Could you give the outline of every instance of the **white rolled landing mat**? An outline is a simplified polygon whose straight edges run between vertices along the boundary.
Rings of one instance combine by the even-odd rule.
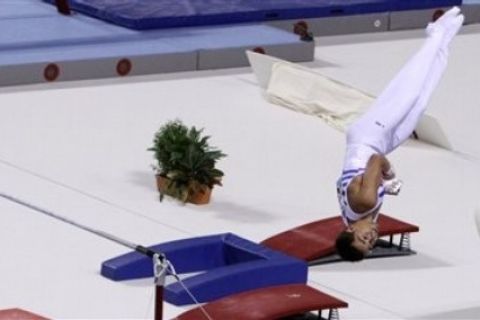
[[[274,103],[296,111],[320,117],[333,127],[342,131],[369,107],[373,102],[376,97],[343,83],[327,77],[319,73],[295,64],[284,62],[277,62],[273,64],[270,80],[266,92],[269,100]]]

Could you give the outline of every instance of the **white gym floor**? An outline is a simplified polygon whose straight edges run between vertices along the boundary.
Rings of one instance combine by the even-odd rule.
[[[171,240],[227,232],[256,241],[305,223],[338,214],[335,185],[343,161],[344,135],[318,118],[297,113],[267,102],[250,68],[235,69],[104,80],[0,88],[0,191],[92,227],[142,245],[151,245]],[[309,285],[349,302],[349,309],[340,309],[340,319],[480,319],[480,240],[474,214],[480,208],[480,107],[479,90],[480,24],[465,27],[452,44],[448,68],[426,111],[438,119],[456,151],[452,152],[420,141],[409,141],[389,156],[405,184],[400,195],[386,200],[382,212],[420,226],[421,232],[412,235],[412,248],[419,253],[415,256],[369,260],[359,263],[339,263],[309,268]],[[102,261],[130,251],[124,247],[0,198],[0,309],[21,308],[54,319],[153,319],[153,280],[114,282],[99,275]],[[158,126],[177,118],[190,126],[204,127],[213,144],[229,155],[217,165],[225,172],[224,187],[215,187],[212,202],[207,206],[183,205],[168,199],[160,204],[155,186],[152,153],[147,151]],[[316,60],[306,65],[324,74],[376,95],[422,42],[423,30],[394,32],[317,38]],[[165,319],[172,318],[191,307],[177,307],[165,303]]]

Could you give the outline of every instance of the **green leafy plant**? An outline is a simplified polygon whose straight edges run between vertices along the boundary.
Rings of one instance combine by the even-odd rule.
[[[163,192],[180,200],[186,202],[191,194],[198,192],[205,192],[207,187],[211,189],[216,185],[221,185],[221,180],[224,174],[221,170],[215,168],[216,162],[227,155],[207,143],[210,137],[203,135],[203,129],[198,129],[194,127],[189,128],[183,124],[180,120],[174,120],[166,123],[156,132],[153,141],[153,146],[147,150],[154,152],[154,157],[157,163],[154,167],[158,175],[167,178],[166,189],[162,192],[159,199],[163,200]]]

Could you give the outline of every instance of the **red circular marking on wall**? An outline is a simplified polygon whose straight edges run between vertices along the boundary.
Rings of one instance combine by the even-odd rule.
[[[258,53],[262,54],[266,54],[266,52],[264,48],[262,47],[256,47],[252,49],[252,51]]]
[[[307,22],[303,21],[299,21],[293,25],[293,32],[298,35],[302,36],[308,33],[309,27],[307,23]]]
[[[440,9],[439,9],[435,11],[432,16],[432,21],[434,22],[442,16],[445,12],[444,10]]]
[[[129,74],[131,72],[132,68],[132,64],[130,60],[125,58],[118,61],[116,68],[117,74],[121,76],[125,76]]]
[[[53,63],[49,64],[44,68],[44,79],[47,81],[51,82],[56,80],[60,74],[60,69],[58,65]]]

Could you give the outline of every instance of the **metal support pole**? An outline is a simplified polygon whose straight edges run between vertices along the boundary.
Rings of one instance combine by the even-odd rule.
[[[154,320],[163,320],[163,297],[166,275],[167,275],[168,267],[165,256],[155,253],[153,257],[153,261],[155,281],[155,311]]]

